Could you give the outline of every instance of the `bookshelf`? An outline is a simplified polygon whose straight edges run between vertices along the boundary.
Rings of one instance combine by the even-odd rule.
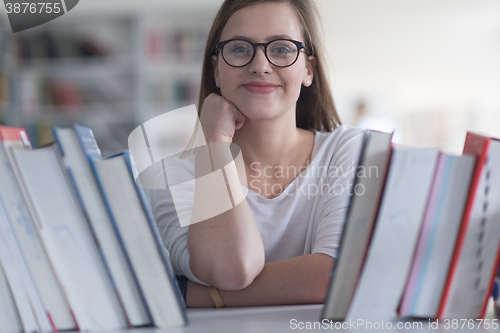
[[[8,24],[3,16],[0,16],[0,123],[4,123],[5,119],[7,115],[7,110],[10,98],[10,92],[9,88],[11,75],[9,70],[11,68],[8,64],[9,57],[7,56],[8,52],[7,49],[10,41],[9,34],[5,33],[4,32]]]
[[[141,123],[165,112],[184,106],[197,103],[202,57],[210,24],[217,8],[212,9],[205,7],[187,11],[181,8],[163,9],[158,11],[84,13],[60,18],[38,27],[12,34],[7,22],[2,22],[2,37],[0,49],[5,50],[0,57],[0,120],[4,124],[26,128],[34,147],[53,141],[50,129],[51,125],[66,126],[78,123],[92,128],[105,157],[127,149],[127,139],[130,132]]]

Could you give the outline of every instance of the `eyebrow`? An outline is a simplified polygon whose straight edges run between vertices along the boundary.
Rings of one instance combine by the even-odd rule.
[[[289,36],[287,35],[272,35],[265,38],[265,41],[269,41],[277,39],[293,39]],[[234,35],[229,38],[230,39],[242,39],[246,40],[253,41],[252,39],[246,36],[238,35]]]

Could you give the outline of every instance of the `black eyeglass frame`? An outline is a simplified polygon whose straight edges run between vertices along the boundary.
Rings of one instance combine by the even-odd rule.
[[[280,68],[284,68],[292,66],[297,60],[299,56],[302,49],[304,49],[307,55],[309,56],[311,55],[309,51],[303,42],[298,41],[290,39],[285,39],[281,38],[279,39],[275,39],[265,43],[254,43],[250,41],[243,39],[238,38],[236,39],[231,39],[219,42],[216,45],[216,50],[220,50],[222,57],[227,64],[232,67],[239,68],[246,66],[252,62],[255,56],[256,52],[258,46],[263,46],[265,55],[267,60],[274,66]],[[295,60],[291,64],[284,66],[279,66],[274,64],[269,58],[267,54],[267,47],[272,43],[280,40],[284,41],[288,41],[294,43],[297,48],[297,54]],[[224,46],[231,41],[243,41],[248,43],[252,45],[253,49],[253,54],[250,60],[245,64],[240,66],[236,66],[229,64],[227,60],[225,59],[223,51],[222,51]]]

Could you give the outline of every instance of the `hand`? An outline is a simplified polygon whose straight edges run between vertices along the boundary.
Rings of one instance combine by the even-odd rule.
[[[226,142],[231,143],[235,132],[242,127],[246,119],[246,117],[238,110],[236,106],[220,95],[212,93],[204,101],[200,118],[200,122],[204,132],[205,136],[207,142]]]

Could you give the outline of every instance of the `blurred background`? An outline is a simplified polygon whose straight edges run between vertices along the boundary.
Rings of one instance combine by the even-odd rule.
[[[14,34],[10,29],[5,9],[0,7],[0,122],[7,125],[25,127],[34,146],[51,142],[51,125],[67,126],[76,123],[91,127],[105,156],[127,149],[127,136],[139,124],[165,112],[197,102],[202,55],[209,27],[222,0],[81,0],[75,8],[60,18],[38,27]],[[496,0],[348,0],[316,0],[321,13],[324,37],[328,52],[331,87],[341,119],[346,124],[389,131],[395,129],[395,141],[416,146],[437,146],[449,153],[460,153],[468,130],[500,137],[500,1]]]

